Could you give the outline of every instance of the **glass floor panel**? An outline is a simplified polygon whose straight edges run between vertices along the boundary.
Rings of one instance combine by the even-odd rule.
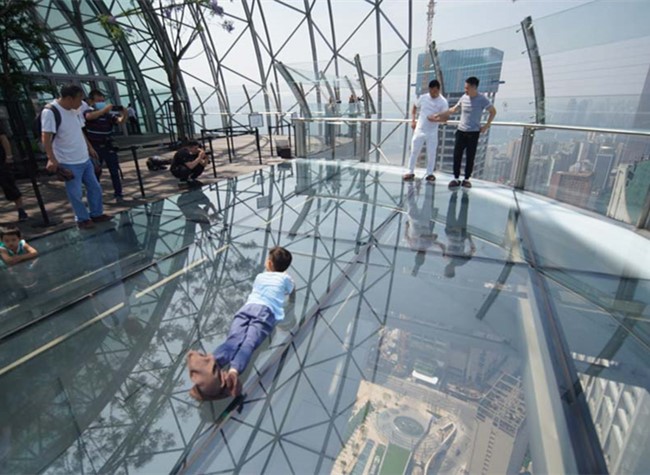
[[[647,441],[649,334],[650,255],[647,240],[617,224],[565,208],[542,198],[477,181],[473,190],[451,192],[442,184],[402,183],[399,169],[367,164],[310,160],[293,161],[130,210],[93,232],[65,231],[33,241],[42,257],[0,273],[6,293],[0,308],[0,473],[398,473],[551,471],[553,458],[564,460],[564,467],[576,466],[588,444],[599,448],[585,464],[610,463],[616,450],[626,450],[627,465],[618,473],[632,473],[648,466]],[[210,352],[226,338],[232,315],[243,304],[271,246],[285,245],[294,255],[290,273],[297,285],[297,298],[243,375],[245,395],[241,400],[199,404],[190,398],[185,356],[189,348]],[[539,451],[550,432],[560,445],[557,453]],[[633,435],[647,444],[615,445]]]

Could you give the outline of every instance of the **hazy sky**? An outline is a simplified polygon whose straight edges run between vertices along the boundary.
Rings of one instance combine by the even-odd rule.
[[[528,15],[535,19],[587,3],[591,0],[480,0],[437,0],[434,21],[434,38],[441,42],[470,36],[518,24]],[[424,0],[415,2],[418,8],[426,14],[428,1]],[[627,0],[617,0],[618,5]],[[426,35],[425,29],[423,39]]]
[[[647,73],[650,42],[647,24],[650,0],[515,0],[437,0],[432,35],[441,50],[493,47],[504,51],[502,75],[503,84],[498,94],[500,106],[515,105],[510,99],[533,99],[529,62],[519,24],[527,15],[532,17],[542,54],[547,98],[602,96],[605,90],[617,96],[639,94]],[[302,14],[291,9],[304,10],[304,0],[284,0],[282,4],[268,0],[261,0],[271,43],[280,61],[313,75],[311,44]],[[351,58],[359,52],[365,71],[378,72],[376,53],[376,18],[371,3],[364,0],[332,0],[331,6],[335,19],[336,41],[344,57]],[[399,104],[404,103],[404,80],[407,76],[406,61],[391,70],[391,62],[403,57],[404,45],[399,36],[408,34],[408,2],[404,0],[383,0],[382,9],[387,18],[381,18],[382,44],[382,82],[392,96],[383,98]],[[248,76],[254,81],[259,78],[259,71],[246,26],[240,21],[235,21],[236,32],[228,34],[216,25],[212,32],[222,63],[228,67],[224,77],[229,95],[242,93],[242,76]],[[323,39],[331,34],[327,1],[317,0],[313,5],[312,16],[318,28],[316,35],[319,70],[324,70],[331,55]],[[426,15],[428,0],[413,0],[412,43],[415,52],[424,51],[426,34]],[[199,50],[195,59],[187,69],[209,81],[208,72]],[[224,2],[227,12],[239,18],[245,18],[240,2]],[[350,64],[340,62],[341,74],[353,78],[357,75]],[[262,41],[267,41],[265,32],[256,19],[258,33]],[[228,46],[243,32],[242,41],[232,47]],[[253,12],[255,18],[259,18],[259,9]],[[256,86],[251,83],[249,90],[254,91]],[[391,31],[390,22],[398,32]],[[291,36],[294,27],[299,31]],[[290,94],[283,87],[282,94]]]

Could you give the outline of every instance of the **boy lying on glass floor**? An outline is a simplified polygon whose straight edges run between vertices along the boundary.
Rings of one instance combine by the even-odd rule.
[[[271,249],[265,262],[265,271],[256,276],[252,290],[246,302],[234,316],[227,338],[211,355],[192,350],[187,354],[187,364],[190,374],[190,378],[194,384],[190,390],[190,396],[199,401],[222,399],[231,396],[236,397],[240,395],[242,385],[239,377],[248,365],[254,352],[271,332],[277,323],[284,319],[284,300],[286,295],[295,296],[295,285],[292,278],[285,272],[291,264],[292,256],[288,250],[279,246]]]

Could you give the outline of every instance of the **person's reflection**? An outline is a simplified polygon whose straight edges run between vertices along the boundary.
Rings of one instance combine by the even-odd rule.
[[[340,195],[341,187],[341,168],[340,163],[337,162],[333,163],[329,163],[325,165],[326,173],[326,180],[320,183],[324,190],[330,189],[328,190],[332,195],[336,196]]]
[[[211,220],[217,217],[219,212],[214,204],[203,191],[198,189],[193,191],[184,193],[180,195],[177,201],[177,205],[185,217],[188,222],[198,223],[203,231],[209,230],[211,226]]]
[[[434,219],[434,209],[437,216],[437,210],[434,206],[435,192],[435,185],[431,183],[426,183],[424,198],[420,207],[417,206],[417,199],[420,193],[421,182],[419,180],[414,188],[413,182],[408,182],[407,199],[407,220],[405,226],[405,239],[412,250],[416,251],[414,266],[411,273],[412,276],[417,276],[420,268],[424,263],[427,249],[435,244],[443,248],[441,243],[437,241],[438,236],[434,231],[435,222]]]
[[[129,336],[133,337],[141,330],[141,326],[137,319],[131,315],[130,300],[123,281],[124,277],[120,253],[123,248],[128,246],[127,241],[123,244],[120,240],[121,235],[114,228],[97,234],[91,239],[82,240],[83,252],[87,262],[95,272],[93,287],[101,289],[90,295],[90,301],[95,315],[107,314],[100,322],[110,329],[122,327]]]
[[[469,195],[466,191],[462,193],[460,210],[457,216],[456,210],[458,195],[458,190],[451,194],[448,207],[445,231],[447,243],[443,248],[443,256],[449,261],[445,267],[444,272],[445,277],[451,278],[455,277],[456,267],[464,265],[472,258],[476,251],[471,235],[467,230],[467,224],[469,205]]]

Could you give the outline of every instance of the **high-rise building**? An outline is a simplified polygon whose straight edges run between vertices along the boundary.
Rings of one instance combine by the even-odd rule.
[[[584,387],[584,391],[601,445],[604,449],[604,457],[611,473],[639,473],[646,470],[650,461],[650,455],[647,449],[649,440],[647,427],[650,422],[650,399],[648,391],[644,388],[618,382],[599,377],[590,377],[582,374],[580,378]]]
[[[543,192],[547,189],[550,179],[550,175],[553,162],[549,157],[535,157],[530,160],[529,166],[527,172],[526,186],[532,190]]]
[[[650,159],[632,164],[622,164],[617,167],[612,188],[612,194],[607,209],[607,216],[627,222],[636,222],[645,203],[647,192],[647,184],[650,180]]]
[[[629,136],[623,139],[625,143],[624,152],[622,156],[621,163],[633,163],[650,157],[650,139],[645,137]],[[646,131],[650,129],[650,68],[649,68],[641,94],[638,107],[634,118],[633,129],[642,130]]]
[[[486,95],[493,103],[501,80],[501,72],[503,60],[503,51],[492,47],[461,50],[454,50],[442,51],[438,55],[443,78],[443,93],[451,106],[455,105],[464,93],[464,84],[467,77],[474,76],[480,79],[479,92]],[[438,154],[441,169],[451,171],[453,167],[453,153],[456,127],[447,126],[440,128]],[[419,95],[427,92],[429,81],[436,78],[428,53],[420,53],[418,57],[417,87]],[[489,137],[489,131],[480,136],[476,156],[473,176],[482,177],[485,169],[487,148]]]
[[[598,191],[606,189],[609,189],[609,185],[610,181],[609,178],[615,162],[616,155],[614,147],[606,145],[601,145],[596,155],[594,166],[594,172],[593,189]]]
[[[552,175],[549,190],[549,197],[584,208],[587,207],[590,198],[593,178],[593,172],[589,171],[571,171],[567,172],[557,172]]]
[[[507,374],[502,374],[493,386],[480,401],[476,417],[476,426],[468,469],[469,473],[475,474],[504,473],[518,473],[528,442],[527,437],[522,436],[521,428],[525,427],[526,411],[522,394],[522,383],[520,378]]]

